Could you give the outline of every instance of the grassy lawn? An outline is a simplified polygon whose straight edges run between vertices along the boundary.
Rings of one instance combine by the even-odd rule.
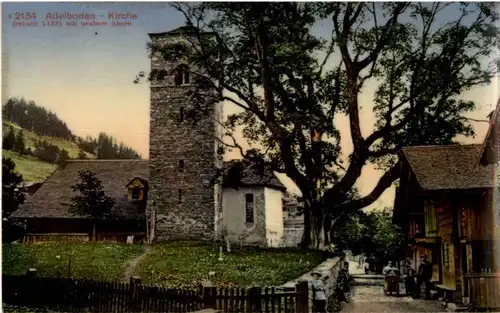
[[[217,245],[210,245],[179,243],[156,244],[140,261],[132,274],[141,276],[143,284],[170,286],[197,286],[203,279],[209,279],[218,285],[237,285],[244,286],[261,285],[281,285],[309,271],[324,260],[321,252],[278,249],[274,250],[268,249],[248,248],[240,249],[235,247],[231,253],[223,253],[223,261],[219,261],[219,249]],[[134,259],[143,253],[145,247],[138,245],[91,243],[45,243],[41,244],[25,244],[3,245],[3,273],[16,275],[25,274],[28,267],[36,267],[39,276],[67,277],[69,255],[73,253],[71,264],[71,277],[99,280],[122,280],[129,261]]]
[[[128,261],[141,254],[144,249],[143,246],[137,245],[115,244],[83,243],[44,243],[42,244],[21,244],[3,245],[2,254],[2,270],[4,274],[18,275],[25,274],[28,268],[33,267],[37,269],[39,276],[67,277],[69,256],[72,255],[71,262],[71,277],[76,278],[84,278],[98,280],[119,280],[123,277]]]
[[[44,180],[56,170],[57,165],[44,162],[32,156],[20,155],[17,153],[12,151],[2,150],[3,156],[12,159],[16,166],[15,170],[22,175],[25,182],[34,182]]]
[[[218,261],[219,253],[218,246],[187,246],[167,244],[160,244],[155,246],[153,250],[143,258],[136,273],[142,278],[143,283],[163,285],[186,285],[195,284],[203,279],[209,279],[209,272],[216,272],[210,279],[218,285],[239,285],[243,286],[260,285],[280,285],[298,277],[316,266],[323,261],[322,254],[318,252],[287,250],[278,250],[245,248],[242,252],[237,247],[230,253],[223,253],[223,261]]]

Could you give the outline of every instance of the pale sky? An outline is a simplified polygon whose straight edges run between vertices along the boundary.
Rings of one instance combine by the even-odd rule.
[[[151,3],[2,3],[2,102],[11,97],[24,97],[56,113],[77,136],[97,135],[99,131],[104,131],[137,150],[144,158],[148,158],[149,132],[149,88],[147,84],[132,84],[137,72],[149,70],[149,60],[145,47],[149,40],[148,33],[168,31],[184,24],[184,18],[165,4]],[[80,26],[44,27],[42,23],[48,12],[95,13],[98,20],[107,20],[109,12],[136,13],[137,17],[130,26]],[[498,86],[495,82],[488,86],[472,90],[464,94],[464,98],[476,101],[481,108],[470,117],[484,120],[498,98]],[[361,97],[361,125],[364,136],[370,134],[374,123],[371,98],[375,87],[372,81],[365,89]],[[366,166],[358,185],[362,194],[368,193],[381,175],[371,166]],[[14,12],[36,12],[39,27],[13,27]],[[338,118],[336,122],[342,136],[342,146],[347,157],[351,148],[347,118]],[[373,207],[391,206],[394,198],[394,189],[389,189]],[[468,139],[464,142],[482,142],[487,129],[487,123],[477,123],[477,137]],[[314,31],[319,34],[329,34],[331,25],[318,25]],[[225,112],[232,112],[232,108],[226,105]]]

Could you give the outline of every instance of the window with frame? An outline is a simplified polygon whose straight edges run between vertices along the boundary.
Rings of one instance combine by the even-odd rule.
[[[425,211],[425,233],[426,237],[431,237],[437,235],[437,214],[435,205],[431,202],[430,201],[426,201],[424,205]]]
[[[245,205],[246,203],[245,210],[245,222],[248,223],[254,223],[254,195],[252,194],[246,194],[245,197]]]
[[[175,72],[174,81],[175,85],[179,86],[180,85],[188,85],[190,82],[190,74],[186,65],[179,65],[176,70]]]
[[[141,188],[137,187],[132,189],[132,200],[139,200],[140,198]]]

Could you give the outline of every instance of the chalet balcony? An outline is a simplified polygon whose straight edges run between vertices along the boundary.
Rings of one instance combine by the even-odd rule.
[[[470,303],[475,309],[488,310],[495,310],[500,309],[500,273],[470,273],[464,275],[465,283],[470,291]]]

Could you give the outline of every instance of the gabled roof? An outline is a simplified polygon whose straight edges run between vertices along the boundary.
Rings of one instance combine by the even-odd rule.
[[[135,177],[126,184],[127,189],[134,181],[139,180],[143,186],[147,188],[148,186],[148,181],[145,179],[139,177]]]
[[[18,218],[83,218],[83,216],[78,216],[70,212],[68,208],[64,203],[69,203],[70,200],[76,193],[72,191],[71,186],[79,182],[79,171],[88,170],[96,173],[97,178],[102,182],[103,188],[106,195],[114,198],[115,204],[112,209],[112,212],[119,217],[127,219],[133,219],[141,217],[144,213],[139,205],[135,204],[128,200],[126,184],[133,178],[136,177],[147,180],[149,173],[149,162],[146,160],[70,160],[66,164],[55,171],[44,183],[32,197],[28,198],[24,204],[10,216]]]
[[[498,144],[498,134],[499,128],[498,122],[499,123],[500,98],[495,109],[492,113],[490,120],[489,127],[481,148],[481,152],[480,156],[477,161],[477,164],[480,164],[487,156],[485,155],[489,149],[493,149],[496,155],[496,149],[493,148]]]
[[[111,210],[116,216],[127,219],[133,219],[142,217],[144,208],[139,205],[128,200],[127,193],[127,187],[134,179],[139,179],[146,184],[149,178],[149,160],[92,160],[70,160],[64,166],[57,169],[43,184],[32,197],[28,198],[24,204],[10,216],[17,218],[85,218],[82,216],[78,216],[70,212],[66,205],[75,194],[70,187],[79,182],[79,171],[88,170],[95,173],[97,177],[102,183],[105,194],[115,199],[115,204]],[[224,162],[224,174],[227,179],[229,169],[242,168],[241,173],[238,169],[238,186],[266,186],[284,190],[285,188],[276,178],[273,172],[267,171],[259,173],[248,165],[237,167],[238,162]]]
[[[259,186],[276,188],[282,190],[286,190],[286,187],[278,180],[273,172],[268,169],[261,169],[249,163],[236,160],[224,162],[224,168],[223,187],[250,186]]]
[[[488,188],[494,187],[495,179],[495,165],[481,166],[476,165],[481,152],[481,145],[476,144],[468,145],[456,145],[436,146],[423,146],[407,147],[402,149],[403,155],[408,162],[420,185],[425,190],[440,190],[463,189]]]

